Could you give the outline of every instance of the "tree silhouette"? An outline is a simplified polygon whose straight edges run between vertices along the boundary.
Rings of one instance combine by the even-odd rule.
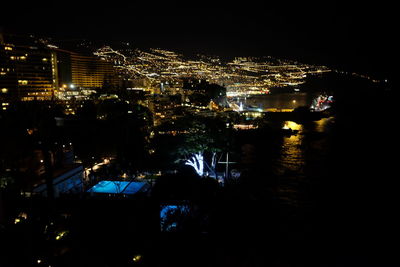
[[[224,122],[218,119],[211,119],[196,117],[186,118],[185,122],[189,124],[187,129],[188,133],[186,134],[182,143],[178,148],[176,152],[179,158],[178,161],[183,162],[187,165],[193,167],[196,172],[199,176],[206,176],[207,172],[211,172],[216,177],[215,169],[216,153],[221,152],[225,142],[224,139],[227,136],[225,132],[226,128]],[[207,158],[211,158],[208,161]]]

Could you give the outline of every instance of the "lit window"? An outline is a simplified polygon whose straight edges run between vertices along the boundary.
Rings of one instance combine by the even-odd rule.
[[[10,51],[14,49],[11,47],[6,46],[6,47],[3,49],[8,50]]]
[[[27,85],[28,83],[28,81],[26,80],[18,80],[18,84],[21,85]]]
[[[7,93],[8,91],[8,89],[6,88],[2,88],[1,91],[3,93]]]

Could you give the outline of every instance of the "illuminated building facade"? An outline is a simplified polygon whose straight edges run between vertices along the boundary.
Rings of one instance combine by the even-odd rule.
[[[53,49],[56,53],[57,61],[56,68],[57,72],[56,89],[55,95],[57,99],[68,100],[72,98],[79,99],[86,99],[91,94],[97,92],[94,90],[101,88],[115,88],[118,84],[119,81],[117,76],[111,63],[105,61],[88,55],[82,55],[77,53],[56,48],[57,49]]]
[[[0,98],[2,102],[17,100],[27,101],[34,100],[51,100],[53,96],[54,86],[57,79],[57,72],[55,68],[56,57],[55,53],[40,44],[32,42],[31,40],[21,42],[19,39],[14,40],[2,38],[0,45]]]
[[[106,86],[113,86],[117,84],[117,82],[113,66],[109,63],[101,60],[95,57],[77,54],[78,53],[70,53],[71,81],[74,86],[82,88],[100,88]]]

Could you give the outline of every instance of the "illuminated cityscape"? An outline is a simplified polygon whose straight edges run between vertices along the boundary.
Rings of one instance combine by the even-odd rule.
[[[37,266],[55,267],[84,266],[124,267],[129,266],[259,266],[286,267],[369,266],[390,267],[399,265],[396,243],[398,239],[396,160],[397,145],[393,125],[397,120],[396,69],[391,66],[395,53],[392,28],[394,15],[385,5],[327,3],[323,5],[307,3],[214,3],[201,2],[191,5],[172,1],[160,3],[72,3],[57,4],[8,2],[1,4],[0,39],[0,267]]]
[[[158,49],[151,49],[150,52],[134,51],[126,51],[130,56],[126,56],[122,52],[116,51],[109,47],[104,47],[97,50],[94,54],[98,56],[102,59],[113,63],[128,80],[144,79],[148,81],[149,86],[162,84],[171,88],[179,88],[183,79],[204,80],[210,83],[214,83],[227,87],[227,96],[243,96],[257,94],[268,94],[271,87],[277,87],[296,86],[302,84],[307,75],[313,75],[331,71],[327,67],[321,66],[314,66],[270,58],[236,58],[230,62],[223,64],[218,57],[199,56],[199,60],[185,60],[182,56],[170,51]]]

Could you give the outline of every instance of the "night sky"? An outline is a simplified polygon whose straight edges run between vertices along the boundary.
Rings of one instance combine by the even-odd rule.
[[[188,54],[202,53],[219,55],[224,57],[253,55],[254,56],[269,55],[300,60],[309,63],[319,63],[377,75],[383,78],[392,76],[389,66],[395,51],[395,5],[382,2],[349,3],[328,1],[310,2],[298,1],[294,3],[286,1],[263,2],[247,1],[164,1],[160,3],[153,1],[104,1],[88,2],[69,1],[48,3],[33,1],[26,3],[15,1],[0,8],[5,10],[0,18],[0,25],[5,31],[40,34],[61,39],[82,38],[105,41],[128,41],[139,47],[157,47],[176,50]]]

